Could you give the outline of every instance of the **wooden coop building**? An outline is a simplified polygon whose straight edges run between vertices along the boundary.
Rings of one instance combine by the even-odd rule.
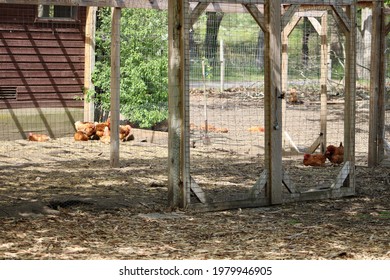
[[[15,126],[9,128],[9,133],[1,136],[11,139],[25,138],[24,130],[26,130],[24,114],[18,114],[21,110],[30,112],[28,118],[43,118],[44,127],[30,127],[32,131],[43,129],[48,130],[52,138],[61,136],[58,125],[49,118],[45,118],[45,114],[56,109],[63,118],[59,125],[71,124],[82,114],[83,102],[85,39],[86,7],[70,6],[60,6],[40,4],[29,4],[28,0],[23,5],[11,4],[7,2],[0,5],[1,66],[0,91],[0,107],[2,118],[7,120],[10,113],[20,120]]]
[[[91,74],[94,62],[93,53],[95,7],[112,7],[111,74],[111,121],[112,131],[110,163],[113,168],[119,166],[119,141],[118,137],[120,81],[120,29],[121,9],[136,8],[164,9],[168,11],[168,93],[169,124],[168,141],[168,203],[173,208],[184,208],[202,210],[220,210],[234,208],[255,207],[293,202],[350,196],[355,195],[355,157],[356,73],[356,11],[358,4],[372,7],[373,18],[372,67],[370,86],[370,123],[369,164],[376,165],[383,159],[384,133],[384,85],[385,61],[377,57],[383,55],[384,37],[390,28],[384,25],[383,1],[328,0],[324,1],[289,0],[284,1],[264,0],[237,0],[157,1],[67,0],[52,1],[46,0],[16,1],[0,0],[1,7],[14,11],[16,7],[31,7],[25,12],[31,12],[31,25],[41,11],[39,7],[58,5],[71,8],[66,11],[77,11],[80,21],[77,29],[72,33],[36,35],[60,40],[58,44],[64,46],[73,40],[71,44],[87,42],[85,49],[85,60],[71,61],[67,55],[61,58],[69,69],[61,73],[73,73],[71,79],[76,81],[74,87],[79,89],[82,82],[84,91],[91,87]],[[206,117],[204,131],[195,142],[192,132],[192,119],[190,107],[193,100],[190,90],[190,67],[193,61],[190,57],[190,34],[201,15],[208,11],[230,13],[248,13],[264,35],[263,64],[264,69],[262,111],[258,119],[261,123],[264,134],[257,140],[262,151],[261,167],[254,170],[250,181],[240,195],[223,200],[210,199],[209,193],[202,188],[202,176],[191,170],[196,160],[192,147],[198,145],[208,146],[208,132],[211,128]],[[307,18],[320,38],[320,101],[314,110],[320,126],[310,130],[311,135],[317,135],[307,147],[302,148],[295,144],[293,136],[287,130],[290,113],[287,102],[291,94],[288,77],[289,36],[302,18]],[[338,108],[342,121],[342,132],[336,139],[344,144],[344,158],[342,164],[338,165],[325,183],[319,183],[314,180],[306,183],[306,189],[297,188],[298,177],[291,176],[289,169],[289,159],[285,158],[286,147],[296,156],[302,157],[304,153],[312,154],[318,150],[322,154],[330,143],[328,115],[328,40],[327,23],[330,16],[344,37],[345,57],[342,106]],[[65,94],[59,87],[48,95],[31,93],[35,90],[30,86],[30,92],[18,93],[18,98],[24,97],[33,103],[47,96],[56,97],[51,102],[61,106],[72,104],[79,107],[80,101],[66,99]],[[17,71],[13,74],[18,79],[21,72],[15,62],[16,57],[7,44],[7,40],[16,39],[14,32],[2,33],[3,54]],[[90,103],[84,103],[84,120],[91,120],[93,108]],[[43,77],[31,77],[37,81],[55,81],[48,68]],[[234,165],[239,157],[232,157],[231,161],[223,158],[220,163]],[[27,54],[32,52],[41,54],[41,50],[36,47],[22,50]],[[29,39],[30,33],[20,33],[28,27],[24,26],[17,36]],[[56,50],[62,54],[69,54],[70,50],[63,47]],[[260,160],[254,155],[250,160],[256,167]],[[11,106],[9,101],[0,100],[3,107]],[[84,73],[79,72],[80,64],[84,61]],[[82,35],[86,15],[87,27]],[[208,156],[199,160],[207,163]],[[217,175],[213,175],[215,181],[221,180]],[[23,78],[21,82],[27,82],[31,78]],[[307,174],[312,173],[312,169],[306,169]],[[33,59],[44,59],[39,55]],[[219,150],[225,152],[223,145]],[[31,45],[36,41],[30,40]]]

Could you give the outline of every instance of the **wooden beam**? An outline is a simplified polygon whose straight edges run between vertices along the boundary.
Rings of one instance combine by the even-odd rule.
[[[169,0],[168,5],[168,98],[169,116],[168,123],[169,127],[168,132],[168,202],[170,207],[175,208],[179,207],[184,208],[189,203],[190,193],[190,181],[183,177],[187,171],[185,166],[189,165],[186,158],[187,149],[185,144],[186,134],[186,122],[185,107],[186,103],[185,86],[186,65],[185,62],[185,25],[186,7],[185,0]]]
[[[94,88],[92,81],[92,74],[94,69],[95,63],[95,42],[96,20],[96,15],[97,7],[87,7],[87,15],[85,31],[85,56],[84,79],[84,121],[94,122],[94,101],[92,100],[88,102],[86,97],[89,90],[93,90]]]
[[[168,2],[167,0],[95,0],[0,0],[0,4],[4,3],[7,4],[29,4],[36,5],[40,4],[47,5],[81,6],[115,7],[124,8],[153,8],[162,9],[163,7],[167,8]],[[355,0],[327,0],[321,1],[299,0],[283,0],[278,2],[282,4],[289,4],[317,6],[318,5],[343,5],[341,6],[351,5]],[[206,0],[195,0],[190,2],[210,3],[233,4],[264,4],[268,1],[266,0]]]
[[[310,22],[316,31],[321,37],[322,33],[322,30],[321,23],[319,23],[319,22],[316,18],[312,17],[307,17]]]
[[[263,31],[264,32],[266,31],[266,27],[263,13],[253,4],[243,4],[243,5],[252,16]]]
[[[199,18],[202,13],[206,10],[207,6],[209,6],[209,3],[198,3],[194,9],[192,10],[191,15],[191,22],[190,24],[192,27]]]
[[[265,187],[268,179],[268,172],[267,170],[263,170],[255,184],[251,189],[250,192],[250,198],[253,199],[260,197],[260,194]]]
[[[119,167],[119,127],[120,105],[120,30],[121,8],[112,8],[111,44],[111,106],[110,119],[111,123],[110,128],[110,163],[111,167],[115,168]]]
[[[298,10],[299,9],[299,5],[290,5],[292,6],[288,6],[287,10],[285,12],[282,17],[282,24],[281,29],[284,30],[284,29],[289,23]]]
[[[265,165],[269,175],[266,190],[266,194],[271,204],[278,204],[282,203],[282,157],[281,153],[282,149],[282,107],[281,68],[281,9],[280,0],[267,0],[264,7],[266,28],[265,34],[265,41],[264,60],[265,64],[264,73],[264,90],[265,94],[264,99],[265,139]]]
[[[335,14],[335,18],[338,23],[340,27],[343,31],[345,33],[347,33],[351,31],[351,26],[353,26],[351,23],[349,18],[346,13],[341,6],[337,5],[332,5],[332,9],[334,10]]]

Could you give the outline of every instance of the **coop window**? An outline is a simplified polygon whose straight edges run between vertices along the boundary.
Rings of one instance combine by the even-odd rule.
[[[65,20],[77,20],[77,14],[78,10],[76,6],[69,6],[49,5],[38,5],[38,16],[37,16],[39,20],[60,20],[58,21]]]
[[[15,95],[17,94],[16,87],[2,87],[4,86],[0,87],[0,100],[9,99],[16,99],[17,96]]]

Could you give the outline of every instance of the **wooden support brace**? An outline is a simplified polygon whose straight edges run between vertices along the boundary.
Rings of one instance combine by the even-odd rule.
[[[194,177],[190,176],[190,185],[191,191],[195,197],[196,197],[199,202],[203,203],[207,203],[207,200],[206,195],[199,185],[196,182],[193,178]]]
[[[268,179],[268,172],[267,170],[263,170],[263,171],[255,184],[251,189],[250,192],[250,198],[257,198],[261,195],[260,194],[264,189]]]
[[[190,25],[193,26],[199,18],[201,14],[205,11],[209,4],[210,3],[198,3],[194,9],[192,10],[191,14],[191,18]]]
[[[314,153],[316,150],[321,144],[323,140],[323,135],[321,132],[320,134],[311,146],[307,149],[307,153]]]
[[[266,32],[267,29],[265,23],[264,15],[260,11],[255,4],[243,4],[243,5],[252,16],[263,31],[264,32]]]
[[[314,28],[319,35],[322,35],[322,29],[321,24],[316,18],[312,17],[308,17],[308,19],[311,23]]]
[[[295,5],[290,5],[283,15],[282,18],[282,24],[281,29],[284,30],[287,25],[288,25],[295,14],[299,9],[299,5],[293,4]]]
[[[351,24],[350,20],[347,15],[343,8],[337,5],[332,5],[332,9],[334,10],[336,16],[335,19],[339,24],[339,25],[342,29],[344,33],[347,33],[351,31]]]
[[[283,178],[282,182],[289,192],[290,193],[297,193],[297,192],[296,188],[287,171],[283,170]]]
[[[339,173],[334,182],[331,186],[330,188],[333,189],[337,189],[344,185],[345,180],[349,177],[351,169],[351,165],[349,161],[347,161],[342,168]]]

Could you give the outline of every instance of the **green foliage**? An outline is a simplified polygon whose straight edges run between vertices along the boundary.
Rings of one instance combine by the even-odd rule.
[[[121,54],[120,62],[121,66],[120,73],[120,111],[129,121],[137,123],[142,127],[148,127],[167,118],[168,80],[167,33],[167,16],[165,12],[149,9],[123,9],[121,21],[121,44],[120,48]],[[89,98],[93,98],[106,112],[110,107],[110,56],[111,34],[111,16],[110,9],[100,9],[99,14],[99,22],[96,34],[96,52],[97,60],[93,77],[96,90],[89,92]]]

